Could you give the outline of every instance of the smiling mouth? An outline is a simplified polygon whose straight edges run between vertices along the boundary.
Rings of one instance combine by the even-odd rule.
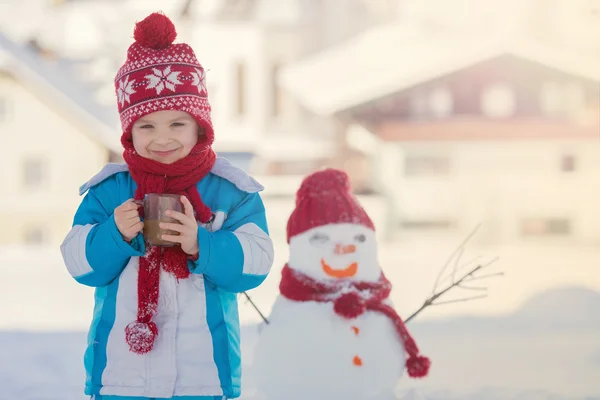
[[[152,150],[152,153],[160,157],[165,157],[170,155],[176,152],[179,149],[176,149],[172,150],[162,151]]]
[[[355,262],[351,264],[347,267],[342,269],[335,269],[326,263],[324,259],[321,259],[321,263],[323,271],[329,276],[340,279],[342,278],[346,278],[354,276],[357,272],[358,268],[358,264]]]

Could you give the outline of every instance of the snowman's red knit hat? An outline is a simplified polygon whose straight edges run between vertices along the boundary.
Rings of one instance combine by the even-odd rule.
[[[375,230],[373,223],[365,211],[352,194],[348,177],[345,171],[329,168],[315,172],[304,179],[296,195],[296,206],[287,223],[287,239],[288,243],[292,237],[315,227],[337,223],[345,223],[360,224],[369,228]]]
[[[173,44],[177,34],[174,24],[168,17],[160,13],[154,13],[137,23],[134,29],[135,42],[128,48],[126,61],[119,70],[115,78],[115,87],[123,133],[122,141],[131,140],[131,127],[136,120],[145,115],[162,110],[178,110],[190,113],[206,133],[201,139],[207,147],[213,143],[214,135],[210,114],[211,108],[208,101],[208,95],[205,80],[205,70],[198,61],[191,47],[184,43]]]

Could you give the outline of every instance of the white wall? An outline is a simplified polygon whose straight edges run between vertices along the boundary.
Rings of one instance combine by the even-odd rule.
[[[236,148],[250,149],[265,130],[264,114],[266,105],[264,100],[267,83],[264,71],[266,67],[262,49],[262,39],[260,30],[255,26],[243,23],[229,24],[205,22],[201,25],[194,27],[182,40],[191,45],[199,61],[205,67],[209,99],[212,107],[212,116],[215,129],[216,150],[225,150]],[[237,116],[236,109],[237,99],[236,66],[238,62],[243,63],[245,70],[245,113]]]
[[[491,142],[427,144],[419,143],[388,144],[385,151],[378,152],[381,179],[395,198],[396,212],[399,218],[411,220],[448,220],[456,222],[459,231],[469,231],[482,221],[481,240],[509,242],[540,239],[523,239],[520,232],[522,218],[565,218],[571,221],[571,234],[556,241],[584,244],[600,244],[600,143],[593,142],[519,141],[515,142]],[[417,157],[448,156],[450,168],[447,174],[408,176],[403,170],[404,158]],[[575,156],[575,170],[571,172],[561,172],[561,157],[568,154]]]
[[[194,25],[185,30],[181,39],[192,46],[200,62],[207,71],[207,83],[216,135],[216,150],[240,149],[245,150],[258,150],[261,139],[271,133],[275,135],[297,133],[303,116],[296,102],[286,92],[281,92],[280,112],[278,116],[274,116],[272,111],[273,95],[273,76],[272,69],[275,64],[284,64],[292,61],[298,56],[300,40],[291,28],[263,25],[251,21],[247,22],[239,21],[234,23],[205,21],[200,25]],[[242,116],[235,113],[238,100],[238,86],[236,80],[236,66],[241,62],[245,67],[245,112]]]
[[[0,119],[0,148],[4,150],[0,162],[1,179],[3,183],[0,198],[0,219],[2,227],[0,231],[0,244],[16,244],[21,243],[26,230],[38,227],[45,230],[49,243],[59,245],[68,230],[79,201],[78,187],[101,169],[108,157],[107,149],[91,140],[85,131],[69,122],[67,110],[53,109],[51,101],[43,100],[9,76],[0,74],[0,96],[8,107],[4,119]],[[47,167],[42,186],[35,188],[24,187],[24,161],[29,158],[41,159]]]

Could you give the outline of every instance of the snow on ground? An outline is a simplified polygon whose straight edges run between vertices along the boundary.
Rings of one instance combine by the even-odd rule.
[[[502,316],[455,317],[444,319],[411,322],[408,326],[424,354],[432,358],[432,368],[428,377],[423,380],[401,379],[399,386],[399,395],[414,390],[430,399],[516,399],[600,399],[600,292],[578,287],[567,287],[548,291],[534,297],[516,312]],[[248,365],[252,364],[252,347],[259,333],[256,329],[251,336],[247,328],[245,336],[245,360]],[[252,369],[248,368],[245,384],[248,391],[252,391]],[[583,319],[579,312],[586,314]]]
[[[398,398],[409,400],[585,400],[600,400],[600,325],[584,327],[576,324],[554,328],[546,326],[541,330],[520,320],[518,316],[483,318],[453,318],[446,321],[415,322],[411,328],[418,338],[424,353],[430,356],[434,362],[430,377],[422,381],[402,379],[398,389]],[[3,331],[0,335],[0,400],[85,400],[82,390],[84,380],[82,357],[86,336],[84,332],[35,332]],[[258,400],[253,391],[251,362],[253,349],[260,331],[256,325],[242,328],[244,364],[244,400]],[[596,310],[600,310],[600,302],[596,302]]]
[[[507,276],[490,281],[490,297],[484,300],[437,307],[418,317],[410,326],[422,349],[434,362],[430,378],[423,381],[403,379],[398,388],[399,398],[432,400],[509,399],[545,400],[554,399],[600,400],[600,304],[597,300],[600,283],[597,267],[600,263],[600,249],[584,248],[519,246],[486,248],[473,246],[465,256],[465,261],[476,255],[501,256],[497,266],[507,272]],[[9,248],[0,248],[0,400],[83,400],[82,389],[84,381],[82,363],[85,335],[91,316],[93,289],[76,284],[65,270],[58,249],[41,250]],[[454,242],[405,241],[381,246],[380,260],[384,270],[394,285],[392,298],[401,314],[406,315],[415,309],[430,291],[438,269],[455,246]],[[243,339],[245,400],[252,400],[252,349],[256,341],[258,316],[250,306],[241,300],[241,317],[246,326],[243,330]],[[249,293],[266,314],[278,293],[279,272],[287,257],[286,243],[276,241],[276,258],[273,272],[264,285]],[[546,296],[537,297],[529,303],[527,299],[544,292]],[[561,291],[548,291],[557,287],[572,287]]]
[[[87,398],[83,394],[83,387],[85,376],[83,369],[83,350],[86,343],[86,335],[82,332],[67,332],[63,333],[53,332],[29,332],[11,331],[9,332],[0,332],[0,400],[82,400]]]

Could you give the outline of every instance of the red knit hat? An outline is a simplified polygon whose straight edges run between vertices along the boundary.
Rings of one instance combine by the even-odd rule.
[[[348,177],[344,171],[330,168],[313,173],[304,179],[296,195],[296,206],[287,223],[287,239],[288,243],[292,237],[315,227],[336,223],[344,223],[361,224],[375,231],[373,223],[365,211],[352,194]]]
[[[205,146],[210,146],[214,138],[213,128],[210,116],[211,109],[207,97],[207,90],[205,82],[205,71],[198,61],[191,47],[184,43],[172,44],[177,35],[174,25],[168,17],[159,13],[153,13],[136,24],[134,31],[135,42],[128,48],[126,60],[115,77],[115,86],[124,139],[129,140],[133,123],[142,116],[161,110],[178,110],[190,113],[205,131],[203,139]]]

